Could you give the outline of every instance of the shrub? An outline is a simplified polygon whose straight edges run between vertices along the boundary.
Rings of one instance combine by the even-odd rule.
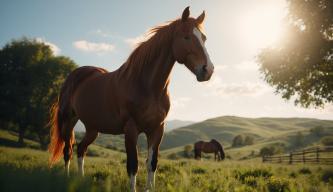
[[[243,182],[244,182],[247,177],[252,177],[256,178],[259,177],[268,178],[272,176],[273,175],[269,170],[263,169],[253,169],[253,170],[237,171],[239,170],[235,171],[235,178]]]
[[[317,136],[321,136],[323,133],[324,132],[324,128],[321,126],[317,126],[315,127],[310,129],[310,132],[315,135]]]
[[[295,172],[291,172],[289,175],[289,177],[294,178],[298,177],[297,176],[297,173]]]
[[[250,145],[254,144],[254,137],[252,136],[246,136],[244,140],[244,145]]]
[[[301,174],[311,174],[312,173],[310,169],[305,167],[304,167],[300,169],[299,172]]]
[[[238,135],[234,137],[232,145],[233,147],[242,146],[244,143],[244,139],[243,135]]]
[[[326,146],[328,146],[333,145],[333,136],[326,136],[321,139],[321,143]]]
[[[95,172],[92,176],[95,181],[102,181],[106,180],[107,176],[108,178],[109,173],[106,171],[99,171]]]
[[[304,134],[303,136],[302,132],[298,132],[295,137],[294,141],[294,145],[297,147],[305,145],[304,144]]]
[[[184,157],[185,157],[189,158],[192,157],[192,152],[193,148],[192,145],[185,145],[184,148]]]
[[[192,173],[197,174],[205,174],[207,172],[206,169],[205,169],[198,167],[199,168],[194,168],[192,169]]]
[[[289,181],[287,179],[281,178],[270,177],[267,182],[267,187],[269,192],[283,192],[289,190]]]
[[[327,182],[331,182],[329,181],[333,182],[333,170],[331,169],[327,170],[324,170],[321,177],[322,181]]]
[[[89,156],[93,157],[97,157],[100,156],[99,152],[97,150],[91,149],[88,148],[86,155]]]
[[[266,146],[262,148],[261,147],[260,154],[262,156],[264,156],[277,154],[282,153],[284,152],[285,146],[283,143],[278,143],[274,144],[270,146]]]
[[[170,159],[174,160],[179,159],[178,155],[176,153],[172,153],[168,155],[167,158]]]

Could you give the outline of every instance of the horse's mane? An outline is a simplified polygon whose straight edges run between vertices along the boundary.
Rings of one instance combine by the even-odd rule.
[[[122,67],[126,71],[127,75],[134,77],[136,73],[137,75],[141,73],[144,68],[146,64],[151,62],[162,53],[161,52],[162,48],[169,46],[171,50],[172,39],[177,26],[180,22],[179,18],[178,20],[174,20],[150,29],[148,33],[149,39],[146,40],[138,44],[138,45],[130,55],[129,57]]]

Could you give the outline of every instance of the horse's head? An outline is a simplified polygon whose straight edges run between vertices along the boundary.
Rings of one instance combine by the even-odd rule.
[[[188,6],[183,12],[182,17],[178,26],[173,42],[172,50],[175,58],[178,63],[184,64],[189,70],[195,74],[198,81],[205,81],[209,80],[214,71],[214,67],[210,59],[205,46],[206,37],[200,29],[205,17],[205,11],[199,17],[195,18],[197,19],[189,17],[190,13]]]

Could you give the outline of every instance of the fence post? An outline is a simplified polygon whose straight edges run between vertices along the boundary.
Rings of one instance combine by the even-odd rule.
[[[292,152],[290,152],[289,160],[289,164],[292,164],[292,159],[293,161],[292,157],[292,155],[293,157]]]
[[[316,162],[319,163],[319,147],[317,147],[316,150]]]

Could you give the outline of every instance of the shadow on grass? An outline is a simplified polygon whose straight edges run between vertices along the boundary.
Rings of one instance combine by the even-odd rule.
[[[21,145],[17,142],[12,140],[11,140],[3,138],[0,138],[0,146],[13,147],[25,147]]]
[[[78,191],[100,191],[96,185],[90,177],[83,178],[76,176],[67,177],[64,173],[60,168],[49,169],[44,167],[35,167],[30,169],[28,168],[24,169],[16,167],[12,165],[4,164],[0,166],[0,191],[32,191],[36,192],[43,191],[67,191],[71,192]]]

